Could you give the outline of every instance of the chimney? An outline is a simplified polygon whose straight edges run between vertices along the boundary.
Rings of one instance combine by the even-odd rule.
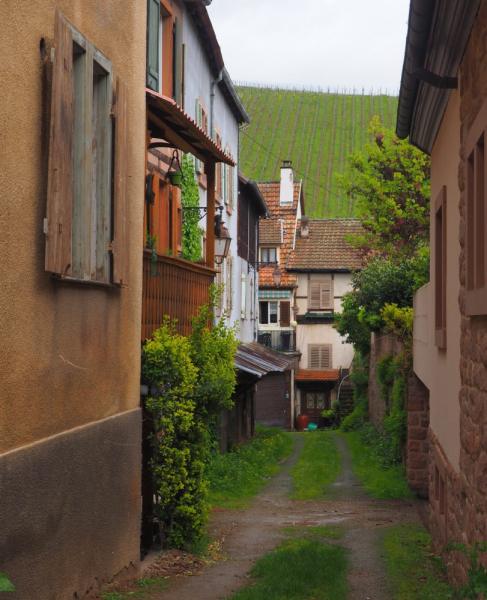
[[[309,236],[309,217],[303,215],[301,218],[301,238],[308,238]]]
[[[288,160],[282,162],[283,163],[281,167],[280,194],[280,205],[292,205],[293,201],[294,193],[294,183],[292,166],[292,162]]]

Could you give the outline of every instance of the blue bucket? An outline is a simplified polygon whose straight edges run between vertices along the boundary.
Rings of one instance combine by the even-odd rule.
[[[317,430],[318,426],[317,424],[313,423],[309,423],[308,427],[308,431],[312,431]]]

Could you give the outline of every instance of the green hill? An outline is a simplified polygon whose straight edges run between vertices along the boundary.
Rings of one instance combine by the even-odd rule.
[[[282,159],[292,160],[297,178],[304,180],[305,203],[307,215],[316,218],[341,217],[354,216],[354,207],[337,186],[334,173],[343,172],[348,155],[353,149],[362,148],[369,140],[368,126],[374,115],[378,115],[387,127],[395,127],[398,98],[384,94],[368,95],[360,93],[338,93],[292,89],[280,89],[242,85],[236,88],[252,119],[251,125],[242,131],[241,138],[240,159],[241,169],[246,176],[258,181],[277,180]]]

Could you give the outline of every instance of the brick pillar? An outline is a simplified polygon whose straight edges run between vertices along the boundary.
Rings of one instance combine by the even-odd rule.
[[[408,378],[406,408],[408,413],[407,432],[407,458],[406,462],[408,483],[411,491],[421,497],[428,498],[429,480],[428,464],[429,456],[428,430],[429,424],[429,391],[412,371]]]

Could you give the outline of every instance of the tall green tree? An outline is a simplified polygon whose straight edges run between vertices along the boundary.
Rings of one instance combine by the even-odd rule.
[[[405,258],[411,258],[419,249],[428,244],[429,235],[430,179],[430,161],[428,156],[405,140],[400,140],[392,131],[385,128],[376,115],[370,125],[370,131],[373,141],[365,147],[363,151],[356,151],[349,158],[349,167],[344,175],[338,175],[339,184],[353,203],[357,206],[364,230],[364,235],[353,238],[352,242],[366,253],[371,250],[396,261]]]

